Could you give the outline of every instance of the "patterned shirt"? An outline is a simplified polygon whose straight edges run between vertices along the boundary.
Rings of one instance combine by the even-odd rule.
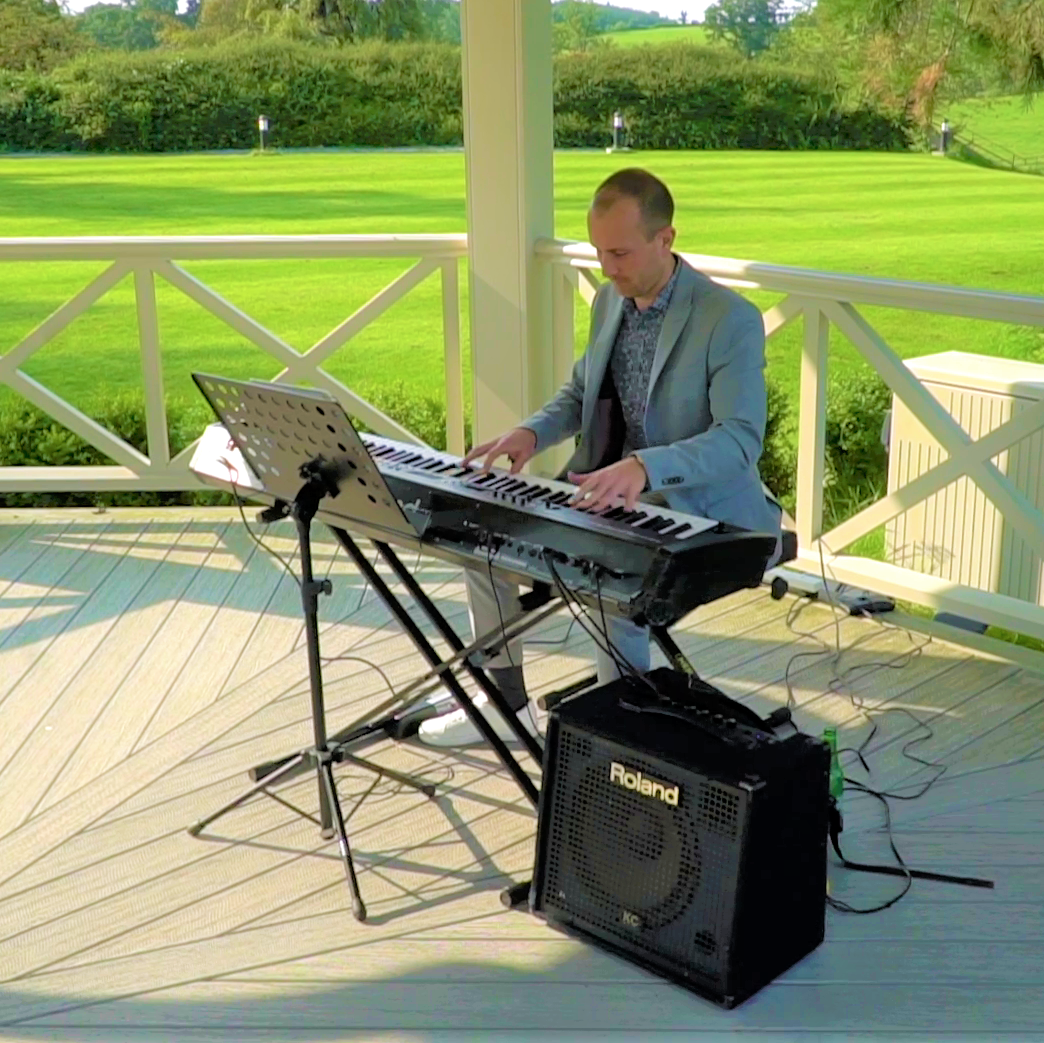
[[[657,344],[667,308],[677,280],[680,266],[676,259],[673,274],[650,306],[643,311],[639,310],[632,298],[624,298],[622,318],[610,360],[611,373],[620,399],[626,427],[621,458],[629,455],[633,450],[647,448],[644,426],[645,412],[650,380]]]

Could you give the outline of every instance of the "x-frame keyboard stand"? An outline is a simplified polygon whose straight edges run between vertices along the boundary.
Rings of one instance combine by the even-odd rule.
[[[438,677],[472,721],[535,808],[539,800],[539,790],[486,718],[477,708],[455,675],[456,667],[466,670],[505,719],[519,740],[538,764],[542,763],[543,750],[537,739],[524,728],[484,669],[472,663],[468,653],[474,651],[492,652],[557,611],[556,600],[539,591],[521,596],[524,614],[507,621],[502,635],[498,626],[496,637],[488,635],[467,647],[390,545],[379,540],[370,539],[381,560],[387,564],[406,591],[455,654],[449,659],[442,659],[404,605],[350,535],[343,529],[331,527],[332,533],[429,665],[429,672],[408,687],[413,689],[426,679]],[[331,735],[328,740],[332,746],[344,747],[375,738],[398,738],[399,715],[393,714],[374,720],[371,714]],[[255,765],[248,773],[253,780],[260,781],[279,771],[281,779],[299,773],[291,768],[288,775],[284,768],[293,757],[289,755]],[[405,691],[391,701],[401,706]]]

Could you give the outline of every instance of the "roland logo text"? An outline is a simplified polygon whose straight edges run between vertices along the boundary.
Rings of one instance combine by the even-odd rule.
[[[644,776],[641,772],[628,770],[625,766],[617,762],[611,762],[609,777],[611,783],[616,784],[641,795],[658,799],[671,806],[677,807],[679,799],[679,787],[675,785],[669,785],[661,781]]]

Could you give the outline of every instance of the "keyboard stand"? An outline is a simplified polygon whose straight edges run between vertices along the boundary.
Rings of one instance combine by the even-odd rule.
[[[377,552],[454,653],[451,658],[442,660],[402,603],[348,533],[344,529],[332,528],[333,534],[429,665],[430,670],[389,701],[404,708],[404,697],[427,680],[438,677],[475,725],[535,808],[538,804],[539,792],[531,779],[457,680],[455,670],[462,667],[476,681],[537,763],[542,764],[543,749],[538,740],[525,729],[485,670],[469,661],[472,652],[490,653],[541,622],[558,609],[557,599],[549,598],[522,602],[529,609],[506,623],[504,630],[482,636],[467,647],[390,546],[378,540],[370,540]],[[376,738],[404,739],[410,732],[401,715],[393,714],[375,720],[372,712],[330,736],[330,742],[341,747]],[[290,756],[258,764],[250,770],[250,777],[258,781],[280,769],[291,760]],[[412,723],[417,724],[424,716],[412,716]]]

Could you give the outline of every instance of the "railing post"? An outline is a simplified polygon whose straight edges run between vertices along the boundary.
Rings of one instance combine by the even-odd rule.
[[[146,414],[146,426],[150,464],[155,469],[165,468],[170,462],[168,431],[154,274],[149,264],[135,265],[134,278]]]
[[[796,520],[799,542],[807,550],[822,533],[823,519],[823,491],[825,475],[825,440],[829,329],[829,322],[820,308],[811,303],[804,309],[804,334],[801,358],[800,377],[799,434],[796,509]]]
[[[575,295],[578,289],[578,281],[576,271],[570,267],[557,265],[549,259],[540,262],[551,267],[551,335],[552,386],[557,390],[571,375],[575,359]],[[555,476],[561,472],[573,452],[573,443],[568,440],[539,454],[531,468],[534,473]]]
[[[447,452],[460,456],[465,453],[465,432],[460,323],[459,277],[459,260],[454,258],[445,260],[441,264],[442,314],[443,321]]]

